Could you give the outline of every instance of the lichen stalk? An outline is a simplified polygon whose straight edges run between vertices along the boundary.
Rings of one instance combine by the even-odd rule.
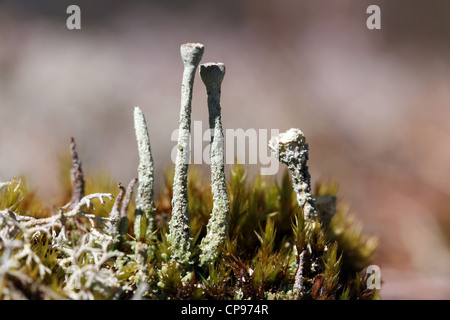
[[[191,250],[191,243],[190,222],[188,204],[187,182],[188,180],[188,166],[190,154],[191,110],[193,87],[196,70],[203,55],[204,49],[204,45],[197,43],[188,43],[181,45],[180,52],[184,66],[181,90],[181,104],[177,150],[173,187],[172,210],[172,214],[169,223],[169,232],[167,239],[171,245],[173,254],[172,258],[182,264],[186,264],[190,262]]]
[[[213,199],[213,207],[211,215],[207,225],[207,233],[200,245],[201,250],[200,259],[200,264],[202,265],[214,262],[220,254],[220,250],[226,240],[228,224],[229,223],[230,205],[226,189],[226,182],[224,170],[224,139],[221,118],[221,108],[220,104],[221,86],[225,73],[225,66],[221,63],[208,63],[200,66],[200,75],[207,89],[208,100],[209,122],[211,133],[210,155],[211,175],[211,187]]]
[[[154,228],[154,214],[156,210],[154,202],[154,169],[149,136],[146,122],[142,110],[138,107],[134,107],[134,124],[139,156],[138,177],[138,186],[137,190],[135,214],[134,229],[135,237],[141,240],[150,237]],[[144,217],[146,228],[142,230],[143,219]]]
[[[305,137],[300,129],[292,128],[287,131],[271,139],[269,143],[269,147],[271,151],[279,160],[287,166],[291,173],[293,188],[296,193],[298,205],[303,211],[304,217],[314,224],[318,215],[314,198],[311,193],[311,189],[310,176],[307,163],[309,157],[308,152],[309,152]],[[297,247],[297,262],[298,266],[295,276],[294,289],[297,299],[303,294],[304,279],[304,270],[306,250],[301,247]]]
[[[306,218],[315,219],[317,216],[317,212],[315,200],[311,193],[311,189],[310,176],[307,164],[308,158],[308,146],[304,135],[301,130],[292,128],[287,131],[271,139],[269,143],[269,147],[271,151],[279,160],[281,162],[285,164],[291,172],[293,188],[296,192],[298,205],[302,208]]]

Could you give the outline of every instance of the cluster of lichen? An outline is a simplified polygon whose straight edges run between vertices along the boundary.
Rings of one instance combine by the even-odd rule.
[[[178,154],[174,170],[166,173],[164,186],[155,199],[153,189],[153,162],[146,122],[141,109],[135,108],[135,124],[140,160],[138,179],[132,179],[126,188],[102,177],[94,177],[85,181],[73,138],[71,144],[72,164],[69,182],[68,165],[63,175],[62,197],[60,208],[46,208],[25,188],[23,180],[13,179],[0,185],[0,299],[309,299],[372,299],[378,296],[377,291],[367,288],[365,268],[370,264],[376,245],[375,240],[362,234],[361,228],[348,213],[346,206],[336,200],[337,188],[335,184],[318,183],[315,192],[311,191],[306,161],[308,152],[303,133],[295,128],[271,144],[271,149],[290,170],[292,179],[287,171],[280,183],[262,176],[249,180],[242,164],[230,168],[230,176],[225,180],[223,157],[223,138],[220,114],[220,84],[225,73],[223,64],[203,64],[200,72],[207,89],[211,129],[216,129],[211,138],[211,183],[206,183],[204,178],[191,167],[187,180],[186,137],[190,130],[190,107],[194,74],[203,53],[203,45],[187,44],[181,49],[185,70],[183,77]],[[138,183],[136,201],[132,196],[135,183]]]
[[[56,245],[52,235],[35,229],[35,234],[28,234],[19,228],[12,238],[5,235],[11,226],[5,218],[1,217],[0,258],[0,299],[124,299],[137,298],[160,299],[367,299],[378,297],[376,290],[367,290],[365,268],[370,264],[375,245],[373,238],[363,235],[359,226],[349,214],[346,204],[338,204],[337,211],[328,224],[314,223],[304,217],[299,207],[287,171],[280,183],[259,176],[249,183],[243,166],[236,166],[231,169],[227,189],[230,199],[230,219],[228,236],[219,259],[213,264],[200,267],[199,260],[200,250],[198,245],[206,233],[206,227],[212,208],[211,190],[200,175],[193,170],[188,186],[191,231],[193,236],[192,265],[187,279],[185,269],[171,259],[171,247],[167,240],[168,219],[170,221],[173,171],[166,174],[166,183],[156,200],[155,222],[157,229],[152,238],[146,239],[149,251],[145,262],[138,262],[135,248],[138,243],[134,238],[133,223],[129,223],[126,236],[117,247],[104,248],[104,241],[99,238],[88,239],[91,225],[82,214],[66,221],[67,239],[62,247]],[[36,218],[51,217],[53,210],[42,207],[32,192],[28,192],[22,180],[14,179],[3,186],[0,194],[1,214],[12,212]],[[304,289],[299,296],[294,289],[295,275],[298,267],[297,246],[306,246],[308,254],[303,275]],[[95,209],[85,209],[87,213],[106,218],[113,201],[109,201],[105,206],[95,202]],[[336,195],[337,187],[333,184],[319,183],[314,195]],[[107,187],[107,191],[116,189],[113,184],[100,177],[97,182],[87,183],[87,191]],[[133,221],[134,203],[130,202],[129,219]],[[23,252],[28,245],[30,252]],[[26,228],[24,219],[21,227]]]

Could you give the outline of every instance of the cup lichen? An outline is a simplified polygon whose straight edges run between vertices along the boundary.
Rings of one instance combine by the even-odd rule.
[[[180,52],[184,67],[181,90],[181,105],[178,138],[177,152],[174,177],[172,207],[172,215],[169,224],[169,233],[167,239],[172,246],[173,258],[183,265],[189,264],[191,259],[192,239],[190,229],[189,207],[187,190],[189,158],[190,156],[190,145],[192,97],[194,80],[196,71],[204,52],[204,45],[197,43],[187,43],[180,46]]]
[[[192,171],[189,185],[187,175],[188,167],[192,92],[195,73],[205,49],[201,44],[188,43],[180,47],[184,68],[182,84],[178,147],[174,176],[167,174],[166,185],[155,202],[153,162],[147,125],[141,109],[134,107],[134,123],[139,156],[138,179],[132,179],[126,189],[121,183],[114,203],[111,207],[104,200],[113,198],[113,193],[92,193],[84,196],[84,180],[73,138],[71,142],[72,167],[70,187],[72,194],[64,199],[65,206],[47,211],[26,189],[22,180],[13,179],[0,183],[0,291],[0,299],[301,299],[378,299],[378,291],[368,287],[366,269],[370,264],[376,245],[374,238],[363,235],[360,227],[337,200],[335,187],[319,186],[313,196],[307,164],[309,147],[300,129],[291,129],[271,140],[269,147],[282,163],[286,164],[292,176],[286,170],[281,185],[260,175],[251,184],[242,165],[231,167],[229,181],[226,185],[224,169],[224,141],[220,107],[221,84],[225,74],[225,66],[219,62],[200,65],[200,75],[206,87],[208,98],[209,125],[212,133],[210,148],[211,177],[210,185]],[[128,225],[128,211],[134,185],[139,182],[135,204],[134,226]],[[98,177],[89,181],[89,189],[105,188],[105,181]],[[107,185],[110,191],[117,192],[117,183]],[[97,182],[96,188],[90,186]]]
[[[317,211],[314,198],[311,193],[310,175],[308,169],[307,163],[309,155],[308,154],[308,145],[303,133],[300,129],[292,128],[287,131],[271,139],[269,143],[269,147],[273,154],[283,163],[287,166],[292,176],[292,184],[297,196],[298,205],[302,208],[305,215],[310,218],[314,218],[317,217]]]
[[[213,199],[213,209],[207,225],[207,233],[200,245],[201,252],[200,259],[200,265],[212,263],[218,258],[221,248],[225,242],[227,235],[227,229],[229,221],[230,206],[226,188],[226,182],[224,170],[224,138],[221,117],[220,94],[221,96],[221,84],[225,75],[225,66],[221,63],[209,63],[200,65],[200,75],[206,87],[208,98],[209,124],[211,131],[210,157],[211,175],[211,188]]]

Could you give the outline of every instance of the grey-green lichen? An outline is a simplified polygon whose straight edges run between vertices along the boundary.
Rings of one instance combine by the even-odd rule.
[[[220,94],[221,96],[221,84],[225,75],[225,66],[221,63],[209,63],[200,65],[200,75],[206,87],[208,98],[209,122],[211,133],[210,157],[211,173],[211,187],[213,199],[213,208],[211,216],[207,225],[207,233],[200,245],[201,250],[200,261],[201,265],[214,262],[218,256],[227,236],[227,229],[229,221],[230,207],[229,200],[226,189],[226,182],[224,170],[224,138],[221,117]]]
[[[283,163],[287,166],[291,173],[293,187],[297,195],[298,206],[302,208],[305,215],[310,218],[314,218],[317,217],[317,211],[314,198],[311,193],[311,189],[310,176],[307,164],[308,158],[308,145],[302,131],[296,128],[292,128],[287,131],[271,139],[269,143],[269,147],[272,153]]]
[[[177,152],[174,177],[172,207],[172,216],[169,225],[169,233],[167,239],[172,246],[173,258],[181,264],[186,264],[190,262],[191,250],[191,236],[189,222],[189,213],[187,187],[188,176],[188,166],[190,154],[191,113],[193,85],[196,71],[204,52],[204,45],[197,43],[187,43],[180,46],[180,52],[184,66],[181,91],[181,104],[178,139]]]
[[[284,133],[272,138],[269,143],[269,147],[272,153],[283,163],[287,166],[291,173],[293,188],[296,193],[298,204],[306,218],[309,219],[306,223],[314,225],[315,219],[318,215],[314,198],[311,193],[310,175],[307,167],[308,153],[308,146],[304,135],[300,129],[292,128]],[[295,274],[294,291],[299,298],[304,292],[305,270],[305,263],[307,252],[304,243],[297,245],[297,262],[298,266]]]
[[[191,103],[194,74],[203,52],[203,45],[187,44],[180,48],[185,68],[183,77],[179,143],[174,184],[170,182],[171,175],[167,174],[166,184],[155,203],[153,199],[153,164],[147,127],[141,110],[135,107],[134,115],[140,162],[138,195],[136,199],[136,226],[130,229],[128,223],[128,207],[137,178],[130,181],[126,191],[122,185],[111,208],[104,200],[113,198],[112,193],[94,193],[84,196],[82,171],[73,140],[71,146],[73,172],[78,174],[72,181],[71,189],[61,203],[69,203],[61,208],[47,209],[25,187],[21,180],[13,179],[0,185],[0,299],[312,299],[370,299],[378,297],[376,290],[368,288],[365,269],[370,263],[376,245],[373,238],[364,236],[359,226],[336,199],[337,187],[318,184],[313,198],[307,165],[308,149],[303,133],[295,128],[271,140],[270,148],[292,173],[293,191],[288,172],[284,174],[281,185],[262,176],[249,183],[243,165],[231,167],[229,185],[225,185],[223,137],[220,104],[220,89],[225,71],[223,64],[205,64],[200,67],[200,74],[207,88],[211,143],[211,185],[192,172],[187,185]],[[105,187],[105,181],[99,177],[89,181],[88,191]],[[171,200],[173,209],[167,235],[166,215]],[[106,185],[110,192],[117,192],[117,183]]]
[[[138,184],[136,202],[135,215],[134,230],[136,238],[139,239],[148,238],[152,234],[154,227],[154,213],[156,209],[154,202],[154,171],[153,160],[147,126],[142,110],[138,107],[134,107],[134,124],[139,156],[138,177]]]

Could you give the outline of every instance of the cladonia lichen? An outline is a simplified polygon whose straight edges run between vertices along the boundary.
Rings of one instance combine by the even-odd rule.
[[[134,123],[139,156],[138,178],[133,178],[125,189],[124,185],[100,178],[89,180],[89,189],[106,188],[117,193],[113,204],[104,202],[115,197],[110,193],[93,193],[85,195],[83,174],[73,138],[70,147],[72,157],[71,186],[67,180],[62,201],[66,206],[47,208],[28,191],[23,180],[14,178],[6,182],[0,182],[0,299],[286,299],[370,299],[378,297],[376,289],[371,288],[366,267],[370,265],[377,240],[362,234],[360,226],[336,200],[337,186],[318,183],[314,198],[311,192],[310,177],[307,166],[308,148],[303,133],[298,129],[291,129],[271,140],[269,147],[278,159],[287,166],[292,175],[293,189],[287,169],[280,186],[259,175],[252,183],[247,180],[247,173],[241,165],[231,167],[227,186],[224,169],[224,138],[221,117],[221,87],[226,67],[221,63],[208,63],[200,66],[200,75],[206,87],[211,136],[210,147],[211,179],[209,183],[191,172],[188,203],[188,174],[192,90],[195,74],[204,50],[203,45],[190,43],[181,46],[181,55],[185,66],[182,81],[178,148],[173,185],[166,174],[166,185],[154,200],[153,162],[147,125],[143,113],[138,107],[134,107]],[[135,206],[135,228],[128,225],[128,205]],[[135,203],[132,199],[133,188],[139,182]],[[172,208],[172,215],[167,229],[166,218]]]
[[[188,43],[181,46],[180,51],[184,67],[181,91],[181,104],[178,143],[173,186],[172,215],[169,224],[169,234],[167,238],[169,242],[172,246],[173,258],[182,264],[190,263],[191,247],[191,236],[189,222],[190,222],[188,204],[187,183],[188,165],[190,153],[191,111],[192,96],[194,79],[196,71],[204,52],[204,45],[197,43]]]
[[[138,186],[137,190],[134,229],[134,232],[137,239],[142,239],[150,236],[154,228],[154,213],[156,209],[154,202],[154,169],[149,136],[145,118],[142,111],[139,107],[134,107],[134,124],[139,156],[138,177]]]
[[[279,160],[287,166],[291,173],[293,187],[296,193],[298,205],[302,208],[306,217],[311,218],[317,217],[317,211],[314,198],[311,193],[311,189],[310,176],[307,165],[308,157],[308,146],[304,135],[300,129],[292,128],[287,131],[275,137],[273,137],[269,143],[269,147],[271,151]]]
[[[308,157],[308,146],[304,135],[300,129],[292,128],[284,133],[272,138],[269,143],[269,147],[272,153],[283,163],[287,166],[291,173],[293,188],[296,193],[298,205],[302,210],[305,217],[309,219],[309,222],[314,223],[317,216],[317,211],[314,198],[311,193],[310,175],[308,169],[307,163]],[[304,286],[304,271],[305,257],[307,253],[305,247],[297,247],[297,261],[298,267],[295,275],[294,288],[297,298],[303,294]]]
[[[209,122],[211,133],[210,161],[211,169],[211,187],[213,199],[213,208],[211,216],[207,225],[207,233],[200,246],[201,250],[200,261],[201,265],[214,262],[220,253],[220,249],[225,242],[227,234],[227,229],[229,221],[230,208],[229,199],[226,190],[226,183],[224,169],[224,139],[221,118],[221,108],[220,104],[221,84],[225,74],[225,66],[221,63],[208,63],[200,66],[200,75],[206,87],[208,98]]]

